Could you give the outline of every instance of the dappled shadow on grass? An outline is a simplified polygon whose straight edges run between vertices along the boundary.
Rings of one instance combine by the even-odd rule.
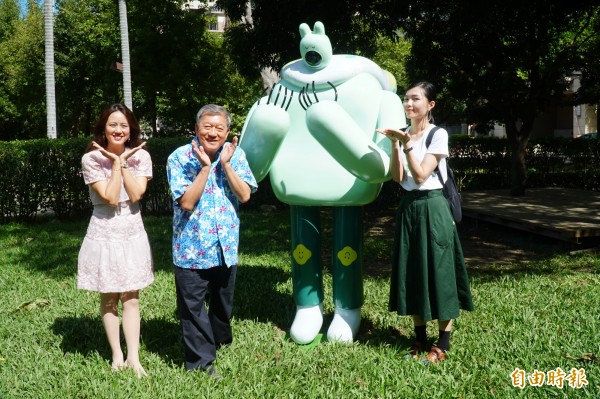
[[[391,347],[396,348],[400,352],[404,352],[408,353],[411,345],[414,339],[414,333],[410,330],[403,329],[402,327],[393,327],[381,328],[374,325],[373,321],[368,318],[363,316],[361,322],[358,333],[356,335],[353,342],[363,345],[378,347]],[[330,326],[334,316],[333,312],[328,312],[323,315],[323,324],[319,333],[323,335],[322,342],[328,341],[327,336],[327,332]],[[288,327],[284,331],[288,332],[292,321],[290,319]],[[290,337],[290,342],[293,342]]]
[[[280,292],[277,287],[282,284],[286,284],[291,277],[286,271],[273,267],[266,267],[258,265],[240,265],[237,274],[233,313],[233,317],[240,320],[247,320],[264,323],[272,323],[283,330],[289,329],[295,312],[292,295],[285,292]],[[61,317],[56,319],[52,327],[53,333],[58,336],[62,337],[60,347],[64,353],[79,353],[85,356],[95,353],[110,361],[111,355],[103,326],[100,317]],[[141,340],[147,351],[157,354],[167,364],[184,365],[183,348],[181,337],[181,329],[176,312],[173,319],[157,318],[141,318]],[[172,303],[174,313],[177,303]],[[126,346],[122,341],[123,350]]]
[[[256,211],[243,213],[240,234],[240,251],[252,255],[262,255],[271,253],[282,252],[289,254],[291,250],[291,234],[289,209],[285,208],[267,212]],[[384,211],[371,211],[365,210],[363,230],[363,271],[366,276],[381,277],[389,277],[391,270],[390,264],[391,245],[393,241],[393,210]],[[321,260],[324,268],[329,268],[332,262],[332,253],[333,207],[321,207]],[[286,259],[291,264],[290,255],[286,255]]]
[[[104,358],[111,359],[111,355],[101,318],[81,317],[59,317],[54,322],[52,328],[54,334],[62,337],[60,345],[61,350],[65,353],[78,353],[87,356],[93,353],[98,353]]]
[[[252,255],[260,255],[270,252],[290,250],[290,220],[289,209],[267,212],[259,211],[245,212],[241,213],[240,240],[240,251]]]
[[[523,277],[529,275],[545,275],[562,272],[550,264],[550,260],[562,254],[567,254],[569,250],[565,243],[558,240],[500,225],[471,220],[467,218],[458,225],[458,229],[469,275],[481,281],[492,281],[507,275],[515,277]]]
[[[22,264],[31,269],[46,273],[51,278],[62,279],[76,273],[77,267],[77,259],[79,251],[87,226],[86,221],[64,221],[52,220],[44,222],[31,222],[24,224],[13,224],[0,226],[4,244],[2,250],[6,263]]]
[[[239,319],[253,320],[260,322],[270,322],[284,330],[288,328],[295,314],[295,307],[292,295],[278,290],[277,287],[292,279],[290,274],[278,268],[252,265],[240,265],[237,274],[233,316]]]
[[[161,318],[157,319],[142,320],[141,325],[141,339],[147,351],[157,354],[167,364],[183,365],[185,361],[184,356],[184,352],[181,333],[181,328],[179,322],[175,322]]]
[[[146,232],[148,236],[153,257],[155,271],[163,270],[166,271],[173,271],[172,248],[172,238],[173,236],[172,217],[161,217],[149,216],[143,218]]]
[[[493,280],[509,274],[520,276],[535,274],[545,275],[560,272],[556,267],[550,265],[550,260],[562,254],[567,254],[571,248],[567,243],[554,239],[505,226],[465,218],[457,227],[469,275],[484,280]],[[368,219],[365,237],[364,261],[365,275],[375,277],[382,277],[389,278],[391,267],[391,247],[393,243],[395,220],[395,209],[372,209],[367,213]]]
[[[84,217],[79,220],[62,220],[54,219],[0,226],[0,233],[4,236],[1,242],[3,244],[2,253],[7,263],[21,263],[29,269],[40,271],[51,277],[59,280],[76,274],[79,251],[87,230],[90,217]],[[155,270],[172,270],[171,244],[172,232],[171,218],[165,217],[145,217],[144,222],[149,238],[155,265]]]
[[[361,323],[356,339],[356,341],[362,344],[379,347],[380,346],[388,346],[397,347],[399,351],[404,351],[408,352],[414,338],[413,332],[399,327],[377,328],[370,319],[363,317]]]
[[[483,222],[476,223],[466,218],[458,227],[469,275],[492,279],[507,274],[549,274],[552,269],[530,265],[569,251],[562,243],[552,239],[502,226]],[[3,253],[8,263],[20,263],[34,270],[38,270],[53,278],[62,279],[76,274],[78,253],[86,231],[89,217],[85,217],[80,220],[48,220],[0,226],[0,234],[5,235]],[[241,211],[240,252],[253,256],[286,253],[286,262],[290,262],[290,217],[288,207],[268,212],[257,210],[245,210]],[[394,218],[395,208],[378,209],[368,206],[365,210],[363,260],[364,258],[364,276],[389,278],[391,267],[391,247],[393,243]],[[144,223],[149,237],[156,270],[172,270],[171,242],[172,238],[172,217],[144,216]],[[325,269],[331,264],[331,207],[322,207],[322,259]]]
[[[112,361],[112,356],[103,325],[100,318],[82,317],[62,317],[56,319],[51,329],[55,335],[63,337],[59,346],[64,353],[77,353],[86,357],[91,354],[97,353],[108,361]],[[180,364],[184,362],[179,324],[163,319],[152,319],[148,320],[142,319],[141,324],[141,343],[148,351],[156,354],[167,363]],[[121,345],[126,355],[126,348],[123,335],[121,330]]]

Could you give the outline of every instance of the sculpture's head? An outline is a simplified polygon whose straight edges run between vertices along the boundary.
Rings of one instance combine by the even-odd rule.
[[[305,64],[310,68],[318,70],[325,68],[329,63],[332,57],[332,47],[329,39],[325,34],[324,24],[318,21],[314,25],[314,30],[312,31],[306,23],[302,23],[299,28],[301,36],[300,47],[301,56]]]

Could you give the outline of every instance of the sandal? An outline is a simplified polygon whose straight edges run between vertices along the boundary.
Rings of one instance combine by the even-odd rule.
[[[423,361],[424,364],[428,364],[430,363],[434,364],[438,363],[447,359],[446,352],[439,348],[440,347],[433,346]]]
[[[416,359],[420,356],[419,355],[425,352],[425,344],[419,341],[414,341],[411,346],[409,354],[408,354],[403,357],[408,360],[409,359]]]

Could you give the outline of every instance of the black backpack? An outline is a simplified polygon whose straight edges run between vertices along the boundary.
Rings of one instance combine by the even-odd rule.
[[[444,182],[438,166],[434,171],[437,175],[443,187],[442,190],[444,195],[448,201],[454,219],[458,224],[462,219],[461,200],[461,196],[458,190],[453,172],[448,163],[448,159],[446,159],[447,180]],[[434,133],[441,128],[435,125],[430,131],[426,139],[426,148],[428,148],[431,143]]]

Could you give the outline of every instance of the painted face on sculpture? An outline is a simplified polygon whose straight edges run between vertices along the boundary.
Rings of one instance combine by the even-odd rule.
[[[315,31],[311,31],[307,24],[302,24],[300,27],[300,31],[302,39],[300,42],[300,52],[303,60],[308,67],[319,70],[328,66],[332,56],[332,48],[330,40],[325,34],[324,25],[318,21],[315,25]]]

